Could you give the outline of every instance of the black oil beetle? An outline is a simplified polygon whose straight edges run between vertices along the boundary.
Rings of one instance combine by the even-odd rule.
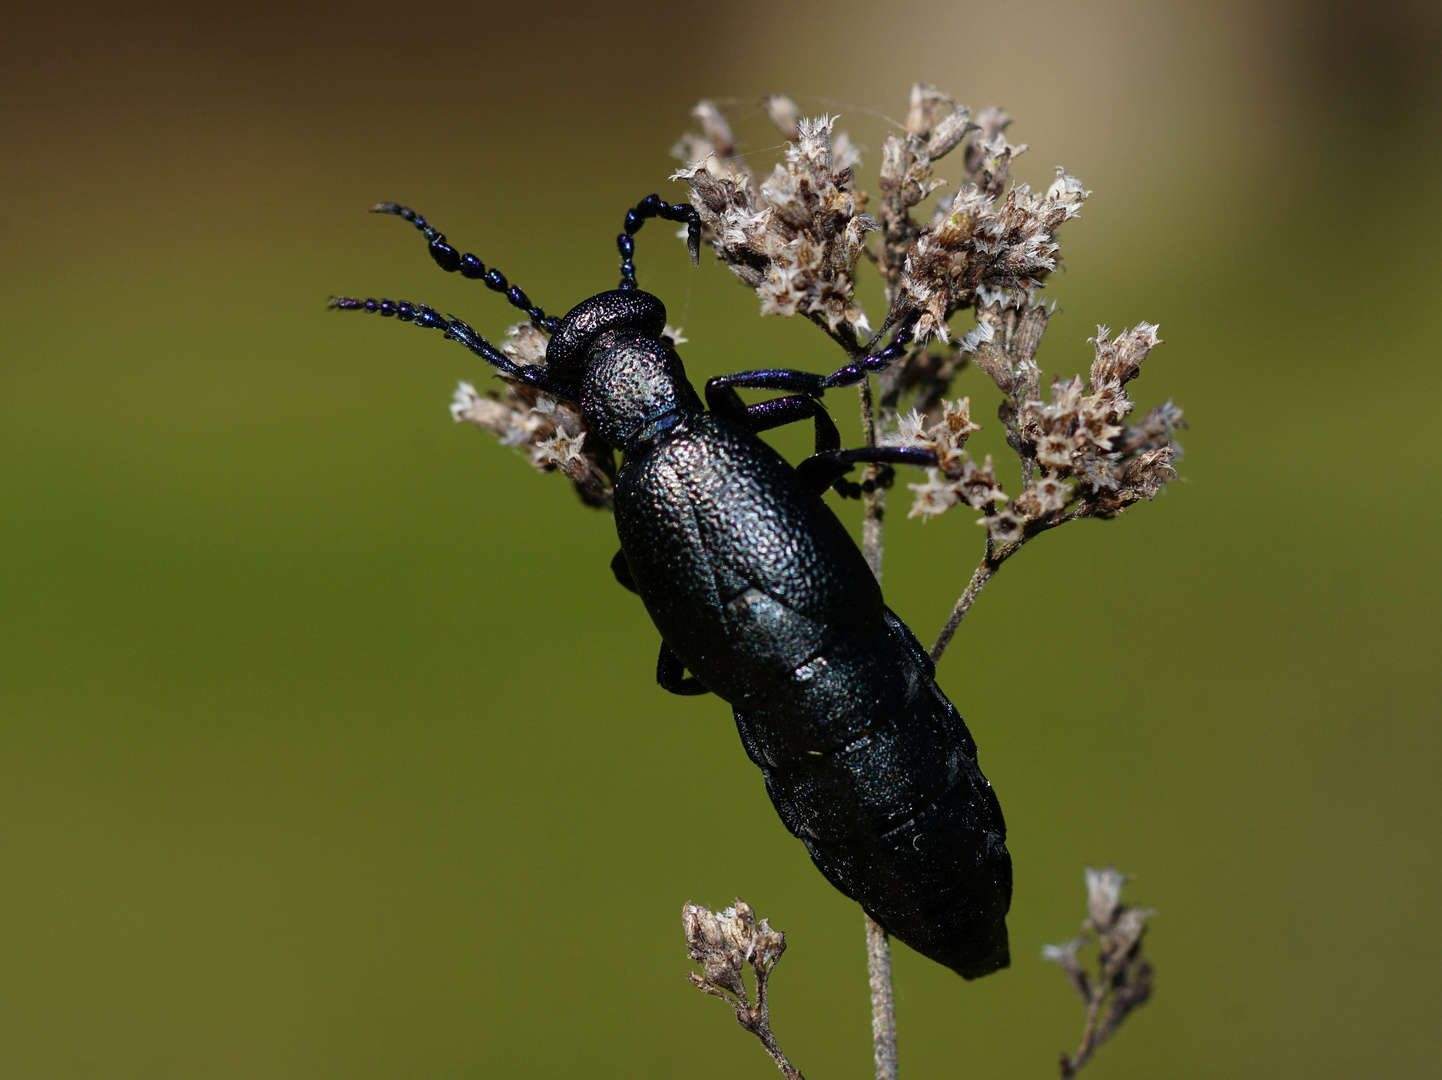
[[[511,379],[581,407],[591,432],[623,454],[613,498],[620,549],[611,566],[620,583],[640,596],[661,635],[657,682],[676,695],[713,692],[731,705],[746,752],[762,771],[768,793],[787,828],[801,839],[821,872],[896,938],[970,979],[1009,963],[1006,922],[1011,892],[1011,866],[1000,805],[978,766],[976,747],[962,718],[935,682],[933,663],[908,627],[889,610],[862,553],[821,496],[858,463],[936,464],[928,452],[907,448],[840,449],[838,432],[819,400],[826,389],[855,384],[896,359],[912,339],[911,323],[903,319],[887,347],[825,376],[786,368],[746,371],[709,380],[702,405],[668,337],[664,304],[635,284],[634,234],[651,217],[686,223],[692,261],[699,257],[701,226],[694,208],[650,196],[628,212],[619,238],[623,277],[618,288],[586,299],[561,318],[550,317],[502,275],[453,247],[415,211],[387,202],[373,209],[407,219],[426,236],[432,257],[444,269],[485,281],[550,335],[544,365],[518,365],[464,323],[419,303],[336,298],[334,308],[375,312],[444,332]],[[805,419],[815,424],[815,453],[794,468],[758,436],[760,432]],[[747,405],[737,388],[778,390],[785,395]]]

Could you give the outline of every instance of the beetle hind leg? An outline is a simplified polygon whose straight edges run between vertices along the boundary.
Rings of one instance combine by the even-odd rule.
[[[628,565],[625,560],[624,551],[618,549],[610,564],[611,569],[618,583],[633,593],[638,593],[638,591]]]
[[[864,492],[889,485],[894,475],[889,468],[893,464],[907,464],[923,467],[937,467],[937,459],[930,451],[906,447],[866,447],[857,449],[822,451],[802,461],[796,468],[803,481],[816,493],[821,494],[831,487],[844,497],[858,498]],[[880,464],[888,467],[878,472],[878,476],[859,484],[844,479],[854,466],[861,463]]]

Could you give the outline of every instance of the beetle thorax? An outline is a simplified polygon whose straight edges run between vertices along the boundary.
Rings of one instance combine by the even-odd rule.
[[[626,451],[654,420],[674,411],[700,409],[700,401],[686,377],[681,360],[669,343],[654,337],[631,336],[619,331],[600,335],[591,346],[582,386],[582,406],[591,428],[611,445]]]

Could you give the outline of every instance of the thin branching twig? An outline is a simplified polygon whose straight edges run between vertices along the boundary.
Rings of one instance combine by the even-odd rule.
[[[1102,870],[1086,867],[1089,915],[1083,923],[1083,934],[1062,945],[1045,947],[1043,957],[1058,963],[1083,1002],[1086,1010],[1081,1041],[1075,1053],[1060,1055],[1060,1080],[1071,1080],[1132,1013],[1150,998],[1152,987],[1152,967],[1143,954],[1143,936],[1154,911],[1127,907],[1121,901],[1121,888],[1130,879],[1111,867]],[[1095,974],[1081,967],[1077,954],[1094,940],[1100,945]]]

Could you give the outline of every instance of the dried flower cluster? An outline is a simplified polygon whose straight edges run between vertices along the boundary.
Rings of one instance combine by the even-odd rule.
[[[730,126],[715,105],[704,101],[694,112],[702,131],[683,137],[676,150],[689,161],[674,177],[685,181],[717,255],[759,294],[762,313],[803,314],[823,327],[855,361],[877,346],[869,327],[910,326],[911,338],[899,358],[881,372],[875,408],[868,385],[862,385],[863,421],[871,444],[920,448],[938,459],[923,482],[909,485],[916,496],[910,516],[927,518],[961,505],[975,509],[987,531],[985,556],[933,652],[938,656],[977,592],[1001,563],[1034,535],[1070,520],[1113,517],[1141,499],[1152,499],[1175,474],[1182,414],[1170,401],[1128,425],[1135,406],[1126,388],[1159,340],[1156,326],[1142,322],[1116,336],[1099,327],[1090,373],[1044,385],[1036,355],[1053,309],[1037,295],[1060,260],[1057,229],[1078,215],[1089,192],[1061,169],[1044,193],[1008,180],[1011,162],[1027,149],[1004,135],[1011,119],[993,107],[976,114],[933,87],[914,85],[906,123],[883,144],[875,218],[863,212],[871,198],[855,186],[856,150],[829,115],[808,122],[788,98],[769,98],[766,112],[792,143],[769,177],[760,182],[737,150]],[[970,399],[947,400],[952,383],[968,364],[983,371],[1002,393],[998,416],[1023,473],[1020,491],[1008,497],[991,456],[977,463],[964,447],[975,430]],[[862,254],[875,263],[886,287],[888,311],[873,324],[855,297],[855,269]],[[884,491],[868,495],[864,536],[874,568],[878,566]],[[942,160],[955,161],[961,175],[954,185],[933,175]],[[966,311],[975,324],[958,334],[949,323]],[[870,232],[881,233],[875,251],[863,245]]]
[[[1042,193],[1009,179],[1010,164],[1028,148],[1007,141],[1008,116],[996,108],[973,113],[937,89],[914,85],[907,117],[884,141],[875,198],[855,185],[860,154],[830,114],[807,119],[788,97],[767,98],[764,110],[790,144],[768,176],[755,174],[719,108],[704,101],[693,112],[701,130],[682,136],[675,153],[686,163],[672,178],[684,181],[717,257],[759,296],[762,314],[799,315],[817,324],[844,350],[852,371],[880,350],[885,333],[894,331],[889,365],[859,387],[867,444],[921,449],[936,462],[914,491],[911,516],[929,518],[959,505],[971,508],[985,527],[985,552],[930,653],[938,659],[985,583],[1027,540],[1057,525],[1083,518],[1110,518],[1143,499],[1152,499],[1175,474],[1182,412],[1169,401],[1130,423],[1135,407],[1127,389],[1159,339],[1156,326],[1141,322],[1115,336],[1099,327],[1088,375],[1045,381],[1036,355],[1054,309],[1038,296],[1061,259],[1056,231],[1079,213],[1090,192],[1061,169]],[[1071,1077],[1150,993],[1150,969],[1140,950],[1148,912],[1127,908],[1120,902],[1121,874],[1087,869],[1091,916],[1084,925],[1101,945],[1094,976],[1076,960],[1088,937],[1047,949],[1088,1005],[1081,1049],[1062,1059],[1062,1078]],[[613,453],[588,434],[582,413],[520,384],[506,381],[502,390],[483,395],[462,382],[451,413],[528,450],[534,466],[568,476],[587,505],[609,509],[616,468]],[[788,1077],[801,1077],[775,1044],[767,1011],[767,981],[786,941],[742,901],[718,914],[688,903],[682,916],[691,957],[703,966],[689,977],[698,988],[731,1004],[742,1027],[756,1035]],[[1007,495],[991,455],[977,463],[966,444],[981,426],[972,419],[972,398],[952,396],[953,382],[974,366],[1001,392],[997,415],[1022,477],[1015,496]],[[885,933],[873,925],[869,940],[879,1076],[895,1077],[894,1037]],[[872,467],[864,492],[863,546],[869,563],[879,575],[887,467]],[[501,349],[518,364],[543,363],[547,338],[529,323],[512,327]],[[876,266],[888,305],[881,319],[870,319],[856,296],[856,270],[863,259]],[[954,184],[933,175],[939,162],[956,168]],[[748,965],[756,982],[754,1005],[741,975]]]
[[[879,410],[867,409],[872,442],[931,450],[939,460],[923,482],[909,485],[916,496],[910,516],[927,518],[963,504],[981,512],[992,569],[1025,540],[1066,520],[1113,516],[1141,499],[1151,499],[1174,474],[1182,412],[1169,402],[1155,408],[1137,425],[1125,423],[1135,406],[1125,388],[1160,337],[1146,322],[1113,338],[1099,327],[1090,377],[1056,381],[1044,389],[1035,353],[1053,310],[1036,297],[1060,257],[1055,230],[1078,214],[1088,192],[1064,171],[1043,195],[1007,181],[1011,162],[1028,147],[1007,142],[1008,116],[993,107],[973,114],[939,90],[917,84],[903,129],[884,139],[876,217],[864,212],[871,198],[854,184],[859,152],[829,115],[807,120],[788,97],[766,100],[766,113],[791,143],[769,176],[760,179],[738,150],[730,125],[715,104],[703,102],[693,111],[701,130],[683,136],[675,151],[688,161],[673,177],[685,181],[718,257],[759,295],[762,314],[802,315],[820,324],[853,358],[864,355],[872,324],[856,298],[855,270],[863,256],[878,265],[890,305],[881,326],[912,320],[913,340],[903,356],[880,376]],[[499,435],[505,444],[528,447],[535,467],[564,473],[591,507],[609,508],[616,463],[610,451],[588,435],[581,412],[516,383],[484,395],[462,382],[451,413]],[[1022,461],[1023,488],[1008,498],[990,456],[977,464],[963,446],[973,431],[969,399],[946,400],[953,381],[968,363],[986,373],[1003,394],[999,413],[1009,445]],[[542,363],[547,338],[529,323],[513,326],[501,348],[519,363]],[[934,166],[952,154],[962,174],[955,186],[934,177]],[[976,324],[958,337],[948,323],[966,309]],[[871,232],[881,233],[874,252],[865,243]],[[871,515],[878,523],[880,500],[872,498]],[[917,209],[936,194],[930,213]]]
[[[866,332],[865,318],[855,299],[854,269],[865,251],[864,235],[879,228],[876,219],[862,212],[867,198],[853,189],[851,169],[860,157],[844,135],[832,136],[833,117],[802,118],[788,98],[772,98],[768,111],[793,141],[769,178],[759,182],[744,159],[736,155],[729,126],[714,105],[702,103],[694,112],[703,125],[703,134],[685,137],[678,148],[690,161],[672,177],[686,181],[705,227],[704,238],[712,243],[721,259],[760,297],[762,314],[804,315],[853,341],[858,331]]]
[[[1090,192],[1062,169],[1041,193],[1009,180],[1010,163],[1028,148],[1007,141],[1008,116],[993,107],[973,114],[938,89],[914,85],[906,122],[883,143],[875,201],[855,184],[859,154],[830,115],[806,121],[789,98],[770,97],[765,110],[791,144],[768,178],[758,181],[718,107],[705,101],[694,112],[702,131],[684,136],[675,151],[687,164],[674,177],[685,181],[717,256],[759,295],[762,314],[803,315],[823,328],[845,350],[852,365],[880,349],[883,333],[897,327],[895,358],[879,375],[875,399],[869,380],[859,386],[867,444],[919,448],[936,462],[915,492],[911,516],[930,517],[962,504],[980,512],[986,549],[933,649],[938,659],[980,591],[1003,562],[1033,536],[1070,520],[1111,517],[1158,493],[1175,472],[1182,412],[1169,401],[1129,424],[1135,406],[1126,389],[1159,339],[1156,326],[1143,322],[1113,337],[1104,327],[1091,339],[1096,355],[1086,376],[1044,381],[1036,353],[1054,309],[1038,296],[1061,259],[1056,231],[1079,214]],[[1120,904],[1121,875],[1087,869],[1091,914],[1087,924],[1101,944],[1097,975],[1084,973],[1075,957],[1087,938],[1050,950],[1089,1005],[1082,1048],[1062,1062],[1063,1077],[1070,1077],[1150,993],[1150,968],[1140,954],[1147,913]],[[1001,391],[997,417],[1020,466],[1021,486],[1013,498],[1004,490],[991,455],[977,463],[965,446],[976,430],[969,397],[951,398],[952,383],[972,365]],[[878,1077],[896,1075],[885,934],[869,940]],[[885,470],[872,467],[862,544],[873,571],[880,572]],[[869,319],[856,297],[855,274],[862,256],[877,266],[888,306],[880,320]],[[943,160],[960,173],[953,185],[933,174]],[[968,315],[974,325],[952,328],[952,319]]]
[[[1059,964],[1068,979],[1086,1005],[1086,1019],[1081,1043],[1076,1053],[1060,1055],[1061,1080],[1070,1080],[1133,1011],[1150,999],[1152,968],[1143,955],[1142,941],[1148,921],[1155,911],[1127,907],[1121,900],[1122,886],[1131,879],[1110,866],[1101,871],[1088,866],[1085,871],[1088,894],[1088,917],[1082,924],[1084,933],[1063,945],[1044,947],[1043,957]],[[1089,972],[1078,962],[1078,953],[1093,941],[1093,934],[1100,947],[1096,973]]]
[[[770,1031],[767,995],[769,975],[785,950],[785,934],[771,928],[765,918],[758,921],[752,908],[738,897],[734,906],[716,914],[702,906],[688,903],[683,907],[683,926],[691,959],[702,964],[702,974],[688,973],[688,979],[702,991],[722,999],[732,1006],[739,1024],[758,1038],[789,1080],[801,1080],[802,1075],[784,1056]],[[743,968],[750,965],[755,985],[755,1005],[751,1003],[743,977]]]
[[[498,436],[504,445],[529,447],[531,464],[543,472],[559,470],[571,480],[583,502],[603,510],[610,507],[616,467],[613,452],[588,434],[584,416],[577,408],[515,381],[502,380],[503,389],[480,394],[468,381],[459,383],[450,410],[455,422],[469,422]],[[543,364],[549,337],[528,322],[511,326],[499,347],[511,359],[521,365]]]
[[[1050,313],[1047,306],[1012,296],[979,308],[977,330],[971,334],[973,363],[995,382],[1005,398],[999,412],[1009,444],[1023,460],[1024,489],[1011,501],[996,483],[990,456],[979,468],[963,448],[967,436],[980,427],[969,423],[969,403],[943,401],[941,422],[922,431],[923,417],[915,410],[900,419],[897,432],[883,441],[935,451],[941,467],[930,469],[925,483],[908,485],[917,494],[910,516],[933,516],[962,503],[989,513],[982,519],[996,544],[1016,544],[1063,521],[1084,517],[1110,517],[1141,499],[1151,499],[1176,474],[1172,463],[1179,451],[1170,434],[1182,425],[1181,411],[1169,402],[1153,409],[1138,426],[1123,423],[1135,406],[1124,388],[1159,339],[1154,325],[1142,323],[1112,339],[1104,326],[1092,340],[1096,354],[1088,379],[1057,380],[1050,388],[1049,400],[1043,401],[1035,350]],[[968,417],[966,425],[957,427],[957,414]]]

